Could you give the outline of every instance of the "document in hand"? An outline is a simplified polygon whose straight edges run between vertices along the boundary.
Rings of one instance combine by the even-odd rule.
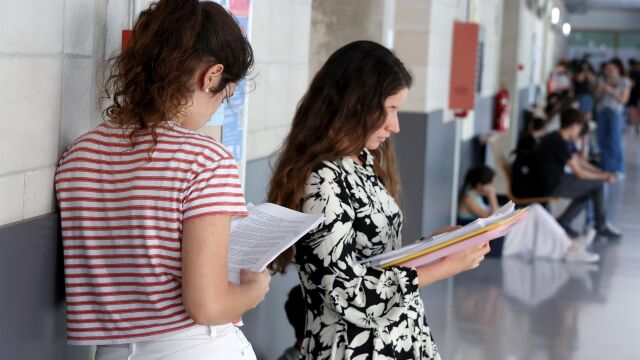
[[[376,266],[384,268],[397,265],[416,267],[428,264],[450,254],[479,243],[492,240],[505,235],[514,224],[522,220],[526,214],[526,208],[516,211],[514,203],[510,202],[488,217],[478,219],[468,225],[447,233],[434,236],[391,252],[386,253],[361,261],[361,263],[368,263],[372,266]]]
[[[324,219],[323,214],[307,214],[288,209],[271,203],[265,203],[260,205],[248,207],[249,216],[232,220],[228,254],[228,262],[229,280],[236,283],[240,282],[240,270],[245,269],[257,272],[261,271],[282,252],[291,246],[303,236],[321,223]]]

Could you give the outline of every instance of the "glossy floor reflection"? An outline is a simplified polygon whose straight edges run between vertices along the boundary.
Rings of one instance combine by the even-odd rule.
[[[528,360],[611,359],[640,360],[640,137],[633,134],[625,138],[627,177],[623,183],[612,184],[608,192],[609,212],[613,221],[624,231],[624,237],[616,242],[598,238],[592,247],[603,257],[599,265],[578,265],[555,261],[525,260],[519,258],[487,259],[478,270],[462,274],[446,282],[427,288],[422,292],[429,321],[444,359],[449,360]]]

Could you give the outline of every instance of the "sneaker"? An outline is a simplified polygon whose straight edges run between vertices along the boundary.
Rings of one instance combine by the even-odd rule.
[[[600,261],[600,254],[592,253],[586,250],[581,244],[575,243],[575,246],[564,256],[564,260],[568,262],[573,262],[592,263]]]
[[[600,236],[614,238],[620,237],[622,236],[622,232],[620,230],[610,223],[606,223],[604,226],[599,229],[598,228],[597,234]]]
[[[591,227],[589,227],[586,232],[582,235],[575,238],[576,243],[580,244],[580,245],[586,249],[587,248],[592,244],[595,238],[597,233],[595,229]]]

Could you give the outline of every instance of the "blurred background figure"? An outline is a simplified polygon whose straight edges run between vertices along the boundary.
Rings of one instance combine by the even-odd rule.
[[[599,79],[596,92],[597,104],[597,112],[596,119],[598,126],[597,135],[601,158],[600,166],[605,170],[614,173],[620,179],[624,178],[624,158],[622,146],[622,136],[624,125],[624,112],[629,96],[631,88],[631,82],[625,75],[624,67],[620,59],[615,58],[609,61],[604,68],[604,72]]]
[[[304,337],[306,313],[305,300],[301,285],[297,285],[290,290],[284,306],[286,315],[287,318],[294,330],[296,340],[295,344],[285,350],[278,360],[299,360],[303,358],[301,351],[302,343]]]

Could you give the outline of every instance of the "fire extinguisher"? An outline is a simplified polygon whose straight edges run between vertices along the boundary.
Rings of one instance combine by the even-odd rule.
[[[506,88],[506,86],[502,85],[499,92],[495,95],[495,102],[494,121],[493,126],[494,130],[501,132],[509,130],[510,116],[510,100],[509,93]]]

